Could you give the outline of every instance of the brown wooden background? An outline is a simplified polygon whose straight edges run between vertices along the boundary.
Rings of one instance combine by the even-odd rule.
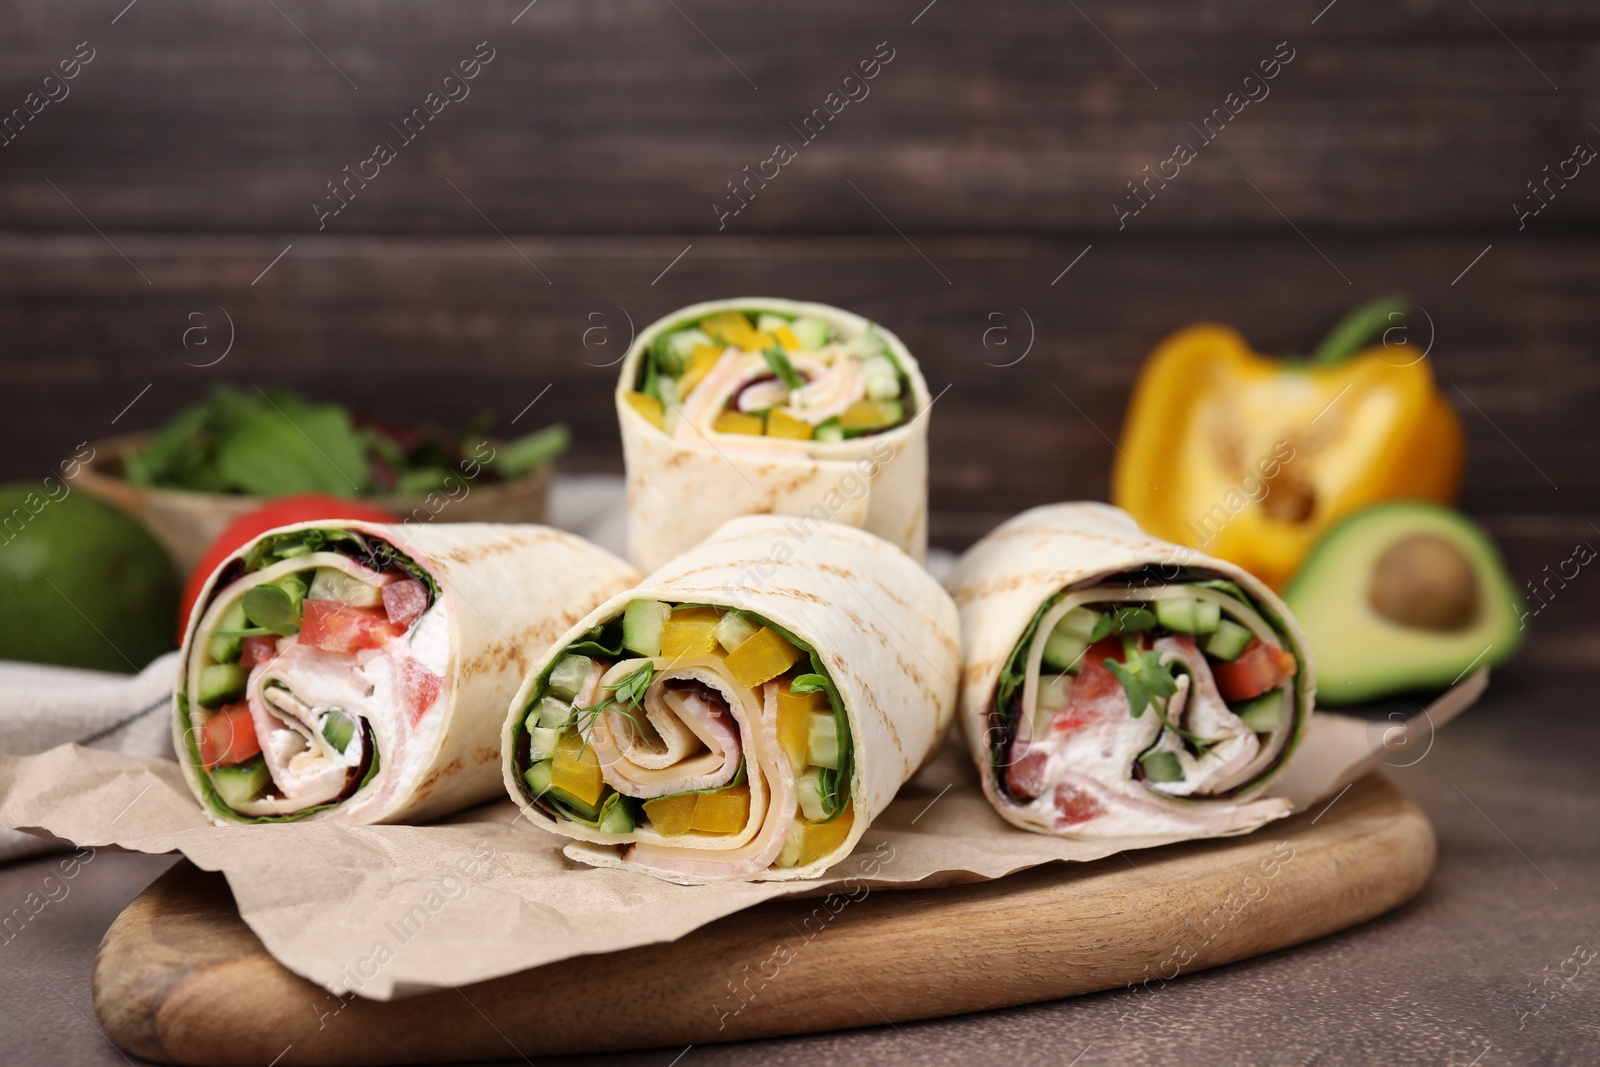
[[[1353,302],[1397,288],[1413,293],[1430,315],[1435,366],[1472,436],[1465,504],[1505,537],[1523,579],[1566,557],[1599,503],[1600,163],[1585,168],[1520,232],[1512,205],[1581,141],[1600,146],[1600,12],[1590,0],[1159,2],[730,3],[725,0],[549,0],[462,4],[148,0],[66,4],[17,0],[0,22],[0,110],[14,107],[85,40],[96,58],[0,152],[0,372],[8,401],[0,428],[0,477],[37,478],[80,440],[153,425],[223,380],[285,385],[396,418],[461,423],[488,406],[507,420],[551,386],[517,429],[560,417],[577,431],[569,470],[621,469],[606,367],[635,328],[688,301],[766,293],[840,303],[903,335],[943,397],[933,419],[935,538],[957,548],[1006,513],[1046,500],[1103,495],[1128,390],[1142,358],[1167,331],[1200,318],[1236,323],[1266,352],[1306,347]],[[312,203],[414,107],[485,40],[495,52],[462,101],[449,105],[320,233]],[[895,58],[721,233],[712,204],[747,163],[753,168],[882,41]],[[1121,231],[1111,203],[1176,144],[1286,40],[1294,60]]]

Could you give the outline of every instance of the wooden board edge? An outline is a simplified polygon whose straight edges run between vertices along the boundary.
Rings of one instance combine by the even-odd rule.
[[[1375,776],[1362,780],[1323,815],[1301,815],[1243,838],[1195,843],[1074,866],[1053,864],[1001,880],[935,890],[871,891],[859,897],[776,901],[718,921],[675,942],[566,961],[463,988],[387,1003],[337,998],[282,968],[238,918],[221,877],[181,864],[161,877],[114,922],[96,956],[95,1006],[110,1038],[129,1051],[165,1063],[315,1064],[428,1062],[712,1043],[883,1024],[997,1008],[1126,986],[1136,989],[1308,941],[1369,920],[1411,899],[1427,883],[1437,855],[1427,818],[1389,782]]]

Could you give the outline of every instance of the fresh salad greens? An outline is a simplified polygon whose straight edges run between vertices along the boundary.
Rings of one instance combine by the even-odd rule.
[[[313,404],[283,389],[243,389],[222,384],[205,401],[178,414],[156,432],[142,449],[126,448],[121,456],[126,479],[134,484],[203,492],[273,496],[316,491],[344,497],[368,494],[423,494],[445,488],[452,474],[492,482],[516,479],[553,460],[565,450],[570,437],[564,425],[556,424],[508,443],[493,446],[483,437],[494,419],[486,414],[458,434],[434,427],[406,428],[360,417],[335,404]]]

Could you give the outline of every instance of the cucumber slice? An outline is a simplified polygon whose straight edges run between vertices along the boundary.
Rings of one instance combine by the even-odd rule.
[[[826,420],[813,429],[813,441],[839,442],[845,439],[844,432],[837,417]]]
[[[1084,638],[1069,634],[1063,634],[1058,627],[1047,639],[1042,656],[1043,663],[1053,670],[1073,673],[1077,672],[1081,658],[1088,647],[1088,643]]]
[[[807,712],[808,739],[807,743],[808,761],[811,765],[838,770],[839,749],[836,717],[830,712]]]
[[[553,667],[548,677],[546,690],[549,694],[565,701],[571,701],[576,697],[591,670],[593,663],[591,657],[569,654],[562,657]]]
[[[598,828],[601,832],[619,835],[634,832],[635,820],[622,794],[613,792],[602,804],[599,813]]]
[[[722,616],[712,632],[725,651],[730,652],[756,633],[759,628],[735,612],[728,612]]]
[[[341,754],[346,751],[355,734],[356,724],[353,716],[339,709],[330,709],[325,715],[321,728],[321,733],[324,739]]]
[[[807,821],[819,821],[828,817],[827,806],[823,796],[818,771],[814,769],[797,778],[795,785],[800,808]]]
[[[1194,633],[1196,599],[1188,597],[1159,599],[1154,602],[1154,610],[1156,618],[1160,625],[1171,631],[1190,633]]]
[[[207,651],[211,658],[218,663],[236,663],[241,655],[243,636],[212,636],[207,645]],[[223,631],[241,631],[249,625],[242,603],[236,601],[225,609],[219,621],[217,629]]]
[[[827,321],[810,317],[799,317],[791,325],[791,330],[800,342],[803,349],[810,350],[818,349],[827,344],[832,332]]]
[[[623,619],[623,647],[642,656],[655,657],[660,655],[664,625],[671,608],[663,602],[651,600],[632,600],[626,606]]]
[[[547,696],[538,701],[528,717],[528,729],[535,729],[535,721],[538,728],[559,729],[567,725],[572,716],[573,710],[571,705],[563,701]]]
[[[250,622],[280,636],[293,636],[301,627],[301,606],[307,592],[306,585],[298,576],[288,575],[271,584],[257,585],[247,590],[242,597],[242,606]]]
[[[667,339],[665,348],[670,357],[663,365],[663,369],[675,374],[681,374],[681,370],[686,366],[695,348],[702,346],[719,348],[708,335],[699,329],[693,327],[670,334]],[[670,370],[673,365],[679,367],[677,371]]]
[[[798,820],[792,820],[786,835],[780,854],[774,862],[775,866],[782,868],[791,868],[798,865],[805,838],[805,824]]]
[[[870,356],[864,363],[862,369],[866,386],[866,395],[871,399],[881,401],[897,398],[901,391],[899,376],[894,364],[886,356]]]
[[[1250,630],[1230,620],[1219,620],[1218,628],[1201,642],[1201,648],[1207,654],[1219,659],[1229,661],[1236,659],[1249,644],[1253,636]]]
[[[1257,733],[1268,733],[1281,729],[1287,719],[1285,695],[1283,689],[1277,689],[1246,702],[1233,708],[1234,713],[1248,726]]]
[[[1212,601],[1191,597],[1175,597],[1154,600],[1153,604],[1155,615],[1160,625],[1171,631],[1198,634],[1214,633],[1220,621],[1220,605]]]
[[[329,600],[355,607],[375,607],[383,603],[382,590],[378,587],[354,577],[335,567],[318,567],[314,573],[306,598],[311,599]]]
[[[757,316],[756,329],[761,332],[769,332],[784,327],[791,327],[791,321],[786,317],[772,313],[763,312]]]
[[[592,823],[597,820],[599,812],[598,807],[587,803],[562,787],[551,785],[548,790],[546,795],[567,809],[583,821]]]
[[[533,761],[541,761],[550,760],[555,753],[560,735],[559,728],[534,727],[529,730],[529,759]]]
[[[550,790],[552,778],[552,761],[546,760],[534,764],[523,775],[525,781],[534,797],[541,797]]]
[[[898,399],[881,399],[879,405],[885,427],[901,421],[905,418],[905,407]]]
[[[1139,764],[1144,777],[1147,781],[1161,783],[1182,781],[1184,777],[1182,766],[1174,754],[1168,751],[1153,751],[1140,757]]]
[[[220,798],[231,808],[236,808],[256,798],[271,783],[270,773],[262,756],[258,755],[242,763],[215,767],[208,772],[212,786]]]
[[[214,708],[238,699],[244,695],[248,679],[248,673],[236,664],[221,663],[203,667],[200,672],[197,700],[203,707]]]
[[[850,353],[864,358],[884,353],[887,347],[882,339],[870,328],[868,332],[847,342],[845,348]]]
[[[1045,664],[1055,670],[1075,673],[1083,653],[1091,643],[1110,630],[1109,616],[1082,605],[1068,610],[1057,623],[1046,642],[1043,654]]]

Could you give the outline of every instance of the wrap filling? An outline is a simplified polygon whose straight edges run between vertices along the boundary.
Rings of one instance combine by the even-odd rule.
[[[645,351],[628,402],[658,428],[693,445],[733,435],[730,445],[755,449],[782,441],[836,442],[892,429],[915,414],[915,396],[908,376],[875,329],[847,338],[824,319],[752,310],[721,312],[676,323],[658,333]]]
[[[1109,836],[1141,836],[1180,827],[1227,823],[1238,814],[1237,804],[1286,760],[1303,726],[1301,684],[1306,678],[1283,623],[1230,582],[1198,569],[1164,582],[1145,570],[1065,590],[1048,599],[1020,638],[995,689],[988,734],[996,794],[1029,822],[1048,832],[1071,834],[1090,829]]]
[[[851,827],[850,788],[853,744],[839,693],[814,651],[806,643],[753,614],[721,607],[633,600],[620,616],[596,626],[553,658],[537,680],[513,730],[514,759],[525,802],[556,821],[564,834],[617,848],[623,860],[696,879],[747,877],[769,868],[805,866],[839,849]]]
[[[448,664],[450,623],[436,582],[428,572],[391,545],[370,535],[341,529],[307,529],[265,536],[218,577],[188,649],[179,701],[190,763],[200,771],[204,799],[219,815],[247,821],[291,820],[350,801],[358,792],[374,792],[381,757],[399,761],[408,742],[438,725],[426,714],[439,702]]]

